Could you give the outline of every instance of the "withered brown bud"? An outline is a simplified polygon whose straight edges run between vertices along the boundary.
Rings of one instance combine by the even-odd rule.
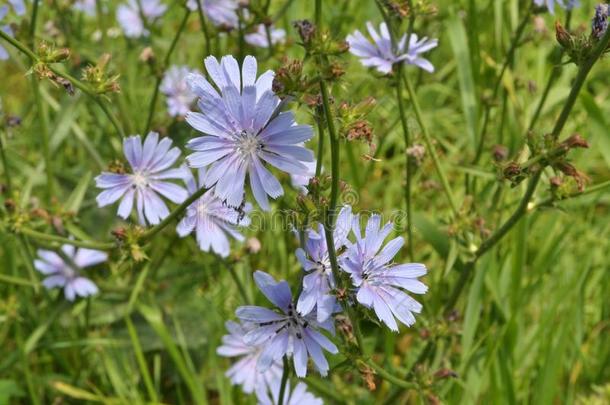
[[[508,156],[508,148],[502,145],[497,144],[499,145],[494,145],[492,149],[492,154],[493,158],[496,162],[500,162],[505,160]]]
[[[41,208],[36,208],[31,211],[31,215],[34,217],[40,218],[46,221],[47,220],[50,218],[49,212]]]
[[[346,137],[349,141],[356,140],[364,141],[370,143],[373,138],[373,131],[371,126],[369,122],[364,120],[357,120],[352,124],[348,127]]]
[[[561,142],[569,148],[567,149],[578,148],[589,148],[589,144],[587,142],[583,137],[576,133],[572,135],[563,142]]]
[[[6,123],[8,127],[15,127],[21,125],[21,121],[22,122],[20,117],[12,115],[9,115],[6,120]]]
[[[505,167],[503,171],[504,177],[508,179],[512,178],[521,174],[521,169],[520,165],[515,162],[511,162]]]
[[[116,239],[120,240],[124,240],[126,236],[127,233],[125,228],[121,227],[119,228],[117,228],[111,231],[111,233]]]
[[[139,56],[139,60],[146,63],[154,63],[156,59],[155,54],[152,48],[153,47],[145,47],[141,52]]]
[[[571,34],[567,31],[565,29],[558,20],[557,22],[556,20],[555,27],[556,39],[559,44],[564,48],[569,49],[572,47],[572,38]]]
[[[51,219],[51,223],[56,231],[60,234],[63,234],[65,230],[63,225],[63,221],[61,217],[57,216],[53,216]]]
[[[411,147],[407,148],[406,153],[409,158],[409,161],[417,166],[420,166],[423,160],[426,151],[424,146],[419,144],[416,144]]]
[[[314,24],[307,20],[298,20],[292,23],[295,28],[296,28],[299,35],[304,44],[306,45],[310,44],[316,33],[316,28]]]
[[[14,200],[10,199],[6,199],[4,203],[4,205],[7,210],[7,211],[12,212],[15,210],[16,205]]]
[[[457,372],[453,370],[447,368],[443,368],[438,370],[434,373],[434,377],[438,379],[457,378],[458,376]]]
[[[557,176],[554,176],[549,179],[551,186],[555,188],[559,187],[563,184],[563,180],[561,177]]]
[[[578,170],[571,164],[564,161],[554,163],[554,167],[559,170],[567,176],[572,177],[577,184],[578,189],[580,192],[584,191],[585,184],[590,180],[588,176],[584,173]]]
[[[74,87],[70,81],[61,77],[57,77],[55,80],[59,85],[63,87],[70,96],[74,96],[75,92],[75,91]]]

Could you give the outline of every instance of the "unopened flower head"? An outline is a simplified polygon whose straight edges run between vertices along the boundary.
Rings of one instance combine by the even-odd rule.
[[[239,6],[239,0],[188,0],[187,7],[192,11],[198,10],[198,1],[200,1],[204,13],[215,26],[229,29],[238,27],[239,18],[237,14],[237,10]]]
[[[540,6],[538,7],[546,6],[546,7],[552,15],[555,13],[555,4],[566,10],[570,10],[574,8],[579,6],[580,4],[579,0],[534,0],[535,5]]]
[[[256,31],[252,33],[245,35],[246,42],[255,47],[268,48],[269,46],[269,37],[271,38],[271,44],[274,45],[282,43],[285,41],[286,33],[284,29],[277,29],[272,26],[269,27],[269,36],[267,34],[267,29],[264,24],[259,24]]]
[[[207,252],[211,251],[223,257],[227,257],[230,252],[229,236],[241,242],[245,238],[238,230],[238,226],[247,226],[249,222],[246,212],[250,207],[245,207],[241,210],[226,205],[214,194],[214,190],[210,189],[188,207],[183,218],[178,225],[177,232],[182,238],[194,231],[200,250]],[[194,194],[205,181],[206,170],[200,168],[197,182],[191,174],[187,181],[187,188],[189,195]]]
[[[34,267],[46,277],[42,283],[45,288],[50,289],[58,287],[63,288],[65,297],[68,301],[73,301],[77,296],[84,297],[90,296],[98,293],[98,288],[92,281],[80,275],[81,269],[107,261],[107,254],[104,252],[90,249],[82,248],[77,249],[71,245],[66,244],[61,247],[62,252],[68,260],[64,260],[58,253],[51,251],[42,249],[37,251],[38,257],[34,262]]]
[[[121,199],[118,211],[119,216],[126,219],[131,212],[135,201],[138,220],[141,225],[152,224],[157,224],[169,214],[169,210],[160,195],[175,203],[181,203],[188,197],[187,191],[179,185],[166,181],[170,179],[186,179],[190,173],[187,167],[171,168],[180,156],[180,150],[176,147],[171,148],[172,142],[170,138],[163,138],[160,142],[158,133],[150,132],[143,143],[139,135],[131,136],[124,139],[123,143],[124,153],[132,169],[131,173],[116,173],[104,172],[96,177],[96,186],[105,190],[98,195],[96,200],[100,207],[112,204]]]
[[[161,3],[160,0],[128,0],[126,4],[121,4],[117,9],[117,19],[126,37],[135,38],[149,35],[148,26],[165,13],[167,6]],[[144,22],[142,18],[146,20]]]
[[[370,22],[367,22],[367,28],[372,40],[372,44],[358,29],[352,34],[348,35],[347,40],[350,46],[350,52],[360,58],[362,64],[367,67],[373,67],[383,74],[387,74],[391,72],[394,64],[401,63],[409,64],[417,66],[426,71],[430,72],[434,72],[434,66],[426,59],[420,55],[426,52],[438,45],[438,40],[425,37],[420,39],[414,32],[407,38],[406,34],[402,36],[396,45],[396,49],[393,49],[391,36],[386,23],[381,23],[379,27],[379,33]]]
[[[304,315],[311,313],[315,308],[318,322],[323,322],[331,316],[337,305],[334,295],[330,291],[336,287],[333,275],[323,225],[319,224],[317,230],[310,229],[305,235],[304,249],[300,248],[296,250],[296,255],[302,267],[308,274],[303,277],[303,288],[297,303],[297,311]],[[347,241],[347,236],[351,229],[352,217],[351,207],[345,205],[338,215],[333,235],[335,251],[339,251]]]
[[[327,375],[329,366],[322,349],[334,354],[338,352],[337,347],[325,336],[319,332],[320,328],[335,333],[332,319],[327,319],[324,323],[317,322],[315,311],[304,317],[295,309],[289,285],[286,281],[277,282],[272,276],[261,271],[255,271],[254,278],[256,283],[267,299],[279,308],[280,312],[257,306],[244,306],[237,308],[236,314],[242,321],[255,323],[256,327],[244,336],[244,341],[249,345],[266,344],[257,361],[257,368],[262,372],[268,369],[275,361],[279,361],[285,355],[292,356],[297,377],[306,377],[308,358],[311,357],[316,368],[321,375]]]
[[[353,230],[357,241],[349,246],[346,253],[341,259],[341,268],[350,274],[354,286],[357,292],[356,298],[360,304],[373,309],[378,318],[393,331],[398,331],[398,326],[395,318],[409,327],[416,322],[414,314],[421,313],[422,305],[407,294],[404,290],[417,294],[424,294],[428,288],[421,282],[417,278],[426,274],[426,267],[422,264],[415,263],[403,264],[392,264],[391,262],[405,242],[401,236],[388,242],[381,250],[384,241],[392,229],[392,222],[380,228],[381,222],[379,215],[374,215],[369,218],[363,238],[360,229],[359,218],[355,217],[353,223]]]
[[[186,146],[195,151],[186,158],[192,168],[208,168],[204,187],[214,187],[215,194],[229,205],[238,206],[242,204],[247,174],[254,199],[265,211],[270,209],[268,197],[277,198],[283,194],[282,186],[272,173],[264,166],[263,161],[289,174],[303,175],[308,172],[304,162],[314,161],[313,153],[302,144],[313,136],[310,125],[297,125],[292,111],[280,112],[280,101],[271,88],[274,74],[269,70],[257,78],[257,63],[254,57],[246,56],[240,73],[238,62],[231,56],[224,56],[220,64],[214,56],[205,59],[206,70],[220,92],[215,89],[203,76],[195,74],[189,76],[188,81],[191,88],[199,98],[198,105],[201,113],[191,112],[186,115],[187,123],[205,135],[191,140]]]
[[[189,68],[186,66],[172,66],[166,71],[160,86],[160,91],[167,97],[167,108],[170,116],[184,116],[190,111],[190,107],[196,98],[196,96],[191,90],[187,84],[186,79],[189,74],[198,72]]]
[[[264,348],[264,343],[255,345],[247,344],[244,338],[246,334],[256,328],[256,324],[246,322],[241,324],[233,321],[228,321],[225,325],[229,333],[222,338],[222,345],[217,348],[217,353],[222,356],[227,357],[235,357],[239,360],[227,370],[226,375],[234,385],[240,385],[243,391],[248,394],[255,393],[262,403],[269,398],[268,392],[272,390],[282,376],[283,372],[283,365],[281,360],[274,361],[270,364],[269,368],[262,372],[258,370],[257,365],[258,360]]]

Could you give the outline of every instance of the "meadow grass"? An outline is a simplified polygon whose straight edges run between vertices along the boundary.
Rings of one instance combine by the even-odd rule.
[[[384,219],[400,219],[393,236],[407,236],[409,221],[412,227],[412,245],[403,248],[395,260],[425,263],[428,294],[418,297],[424,308],[414,326],[392,333],[368,313],[360,312],[364,357],[348,353],[328,356],[332,368],[327,379],[311,372],[305,380],[310,391],[330,404],[434,403],[531,404],[602,404],[610,402],[610,266],[606,262],[610,248],[610,151],[609,62],[604,56],[592,67],[561,129],[554,131],[578,74],[578,67],[561,59],[553,24],[557,19],[574,31],[588,32],[595,2],[586,0],[570,13],[558,8],[554,17],[546,11],[524,19],[531,2],[512,0],[436,0],[433,12],[415,16],[414,32],[439,39],[439,46],[427,55],[437,70],[432,74],[405,65],[398,91],[405,105],[397,103],[397,83],[361,66],[356,57],[348,53],[340,57],[346,72],[337,82],[328,83],[332,108],[374,97],[376,104],[366,117],[373,129],[376,151],[361,143],[338,139],[340,180],[350,186],[338,195],[338,204],[350,203],[356,211],[383,213]],[[1,138],[3,151],[0,244],[0,403],[48,404],[93,403],[251,404],[256,399],[234,387],[223,374],[232,362],[216,354],[227,320],[234,319],[235,307],[250,303],[268,305],[251,278],[257,268],[290,281],[295,293],[301,270],[294,253],[299,243],[280,211],[295,208],[298,191],[290,188],[288,176],[280,177],[287,193],[274,203],[273,213],[258,213],[246,236],[260,241],[260,251],[235,242],[227,260],[200,251],[193,237],[177,238],[174,220],[142,246],[146,259],[137,262],[129,251],[113,251],[107,264],[88,271],[102,293],[68,304],[59,291],[46,291],[33,264],[37,249],[58,242],[35,234],[72,235],[79,240],[113,244],[111,231],[125,223],[116,218],[114,207],[98,208],[93,178],[122,156],[121,134],[144,134],[149,128],[171,137],[180,148],[197,133],[184,122],[167,116],[164,96],[156,92],[161,68],[180,63],[203,71],[203,57],[256,54],[260,67],[277,70],[285,57],[304,58],[292,21],[315,18],[313,1],[271,1],[269,16],[280,15],[275,24],[288,32],[288,42],[270,51],[245,45],[236,33],[218,36],[209,24],[204,34],[198,12],[187,13],[179,1],[167,1],[168,10],[147,38],[132,40],[107,35],[107,29],[117,26],[114,13],[119,0],[108,1],[109,12],[92,19],[72,10],[66,1],[42,1],[35,36],[28,37],[32,4],[15,38],[35,52],[40,41],[71,49],[69,62],[51,65],[55,71],[80,80],[81,70],[109,52],[111,71],[119,75],[120,92],[101,96],[78,85],[74,95],[30,72],[30,60],[2,38],[11,58],[0,63]],[[524,163],[530,158],[527,145],[552,132],[561,141],[578,132],[590,147],[569,152],[570,163],[589,178],[582,194],[573,179],[550,167],[514,185],[501,177],[508,162]],[[321,24],[337,39],[384,19],[374,1],[322,1]],[[426,153],[410,175],[410,219],[405,218],[405,126],[412,144],[424,145]],[[486,251],[477,251],[516,212],[520,213],[505,234]],[[303,105],[297,111],[298,122],[315,125],[315,116]],[[549,182],[558,175],[566,200],[555,200]],[[141,60],[142,50],[151,45],[157,65],[151,67]],[[322,166],[329,175],[332,167],[330,144],[326,142]],[[8,116],[19,116],[21,125],[7,126]],[[550,77],[554,77],[543,105],[537,112]],[[318,151],[318,130],[308,147]],[[533,183],[531,201],[519,205]],[[97,41],[91,37],[100,27],[104,33]]]

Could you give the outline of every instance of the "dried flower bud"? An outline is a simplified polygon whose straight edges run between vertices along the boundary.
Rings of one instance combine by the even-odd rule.
[[[589,144],[587,142],[583,137],[576,133],[567,138],[564,142],[563,140],[562,144],[565,145],[568,149],[579,148],[589,148]]]
[[[453,370],[447,368],[443,368],[438,370],[434,373],[434,377],[438,379],[457,378],[458,376],[457,372]]]
[[[567,49],[571,49],[573,46],[573,39],[571,34],[567,31],[565,29],[559,21],[556,21],[555,26],[556,41],[564,48]]]
[[[252,238],[248,238],[246,242],[246,246],[249,252],[253,254],[255,254],[259,252],[261,248],[261,242],[255,237],[250,237]]]
[[[421,166],[426,151],[424,146],[419,144],[416,144],[411,147],[407,148],[406,153],[409,158],[409,161],[417,166]]]
[[[7,211],[12,212],[15,210],[16,205],[14,200],[12,199],[7,199],[4,201],[4,205],[7,210]]]
[[[505,160],[508,156],[508,148],[502,145],[493,145],[492,154],[493,158],[496,162],[500,162]]]
[[[552,188],[557,188],[563,185],[563,179],[559,176],[554,176],[549,179]]]
[[[111,233],[117,240],[121,240],[121,241],[125,239],[127,233],[125,228],[121,227],[119,228],[117,228],[111,231]]]
[[[139,56],[139,60],[146,63],[153,64],[156,60],[156,56],[152,48],[153,47],[145,47],[142,51]]]
[[[302,41],[307,48],[311,43],[316,33],[316,26],[307,20],[298,20],[293,23],[293,25],[297,30]]]

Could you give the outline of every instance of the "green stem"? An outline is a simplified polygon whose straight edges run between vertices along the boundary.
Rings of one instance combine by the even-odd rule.
[[[42,241],[49,242],[54,242],[71,245],[79,247],[101,250],[110,250],[116,247],[115,243],[107,242],[103,242],[87,241],[77,240],[66,238],[59,236],[47,234],[27,228],[20,227],[16,232],[23,235]]]
[[[169,48],[165,56],[161,70],[163,72],[167,69],[171,56],[185,27],[187,22],[190,15],[190,10],[186,9],[184,16]],[[144,135],[148,133],[151,127],[152,121],[154,114],[159,92],[159,88],[163,79],[163,74],[159,73],[157,78],[154,89],[152,98],[149,107],[147,120],[144,132]]]
[[[284,404],[284,400],[286,391],[286,389],[288,378],[290,371],[289,364],[286,356],[284,356],[283,359],[283,372],[282,376],[280,389],[278,401],[278,404]]]
[[[2,133],[0,133],[0,157],[2,160],[6,185],[6,193],[9,197],[11,195],[12,187],[11,177],[9,172],[9,168],[3,141],[2,138]]]
[[[140,239],[143,243],[148,241],[163,229],[176,218],[184,211],[194,202],[208,190],[205,188],[200,188],[188,198],[173,211],[162,221],[158,224],[144,233]]]
[[[210,37],[207,25],[206,26],[205,16],[203,12],[202,1],[203,0],[197,0],[197,6],[200,23],[204,35],[206,46],[206,56],[212,55],[211,54],[211,46]]]
[[[432,158],[437,174],[440,179],[444,192],[449,203],[454,217],[458,218],[459,214],[457,205],[447,179],[441,165],[426,125],[423,119],[422,113],[414,90],[406,73],[403,77],[409,97],[413,106],[416,118],[421,129],[426,147]]]
[[[581,192],[577,192],[571,193],[565,196],[556,198],[557,197],[551,197],[544,200],[539,203],[535,204],[532,208],[532,210],[541,208],[542,207],[548,206],[555,202],[559,202],[579,197],[597,192],[605,189],[610,187],[610,180],[603,182],[587,188],[587,189]]]
[[[396,92],[397,99],[405,146],[405,175],[406,181],[405,196],[407,215],[407,227],[408,247],[409,257],[411,261],[414,261],[413,232],[412,225],[412,206],[411,199],[412,177],[410,163],[410,159],[407,151],[411,144],[410,136],[404,103],[401,77],[403,69],[403,65],[401,64],[398,69],[398,76]]]
[[[231,276],[238,288],[240,295],[241,295],[245,305],[249,305],[250,304],[250,300],[247,293],[245,288],[242,282],[239,278],[233,266],[229,263],[222,261],[222,262],[228,270]]]
[[[48,119],[40,91],[40,85],[36,77],[32,76],[31,81],[34,96],[39,119],[41,136],[43,157],[45,165],[45,171],[47,180],[46,184],[47,190],[47,201],[49,204],[54,194],[54,185],[53,166],[50,153],[49,142]]]
[[[316,163],[315,176],[318,177],[321,175],[323,155],[324,151],[324,131],[322,123],[323,118],[320,113],[316,113],[317,119],[316,119],[318,126],[318,143],[317,158]]]
[[[324,80],[320,80],[320,87],[324,111],[329,133],[330,146],[331,152],[331,186],[330,203],[328,211],[328,225],[332,230],[334,223],[335,210],[337,205],[339,185],[339,150],[338,137],[334,122],[330,105],[328,87]]]

